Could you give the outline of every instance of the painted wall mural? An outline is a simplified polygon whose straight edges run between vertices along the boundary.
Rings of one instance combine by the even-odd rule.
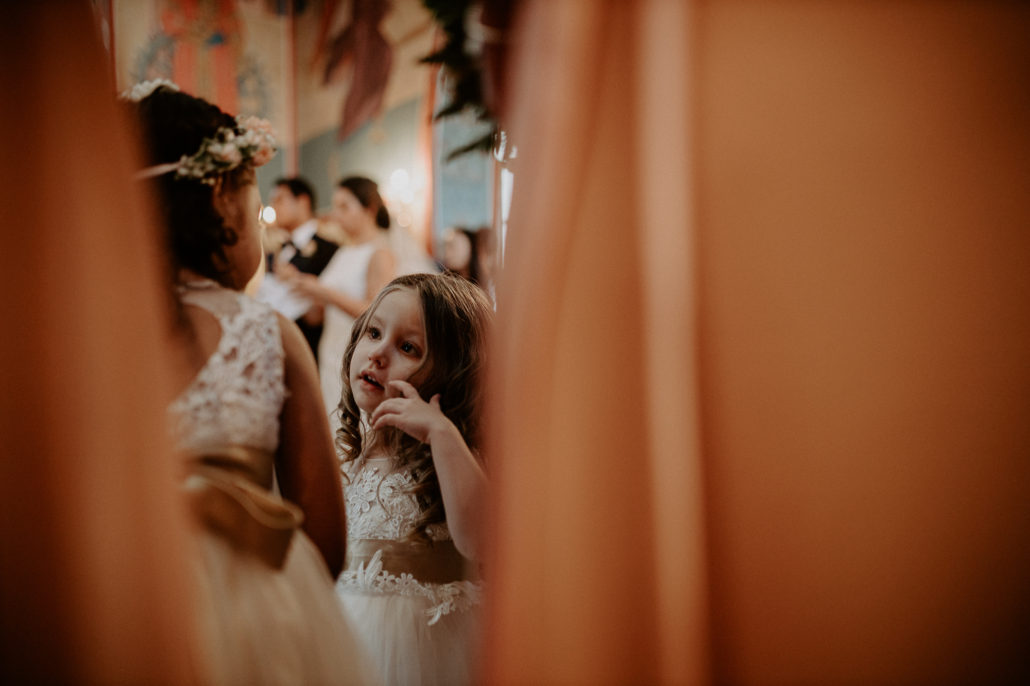
[[[186,91],[210,100],[229,112],[261,116],[271,121],[285,150],[293,147],[294,126],[287,115],[284,95],[287,91],[288,22],[275,3],[253,0],[113,0],[115,61],[119,90],[141,81],[154,78],[169,78]],[[273,180],[285,170],[285,154],[280,154],[259,171],[259,185],[266,194]]]
[[[317,0],[308,4],[306,10],[295,15],[297,41],[295,75],[298,106],[298,132],[301,141],[320,135],[331,129],[339,133],[348,99],[353,102],[352,109],[364,101],[368,116],[351,120],[343,139],[356,134],[364,123],[377,121],[388,111],[404,103],[426,98],[433,76],[428,68],[417,61],[432,50],[434,42],[434,22],[419,0]],[[366,66],[370,60],[376,64],[371,70]]]
[[[344,71],[350,71],[350,84],[344,104],[336,139],[343,141],[366,121],[381,112],[387,84],[393,64],[393,48],[380,29],[380,25],[392,8],[391,3],[380,0],[353,0],[349,21],[340,31],[329,37],[329,25],[335,12],[337,2],[327,2],[316,46],[316,58],[325,62],[322,72],[322,84],[326,85],[342,80]]]
[[[451,224],[478,225],[491,222],[492,169],[488,155],[474,154],[448,163],[443,157],[459,142],[466,142],[477,128],[474,118],[464,117],[432,123],[432,116],[444,103],[439,91],[438,68],[419,62],[435,50],[441,37],[432,16],[421,0],[323,0],[309,4],[309,12],[297,16],[297,76],[300,171],[318,188],[321,205],[326,206],[336,180],[350,174],[366,175],[378,181],[398,228],[408,230],[420,243],[432,248],[445,228]]]
[[[169,78],[187,91],[211,100],[227,111],[257,115],[272,119],[274,124],[282,124],[281,108],[275,104],[280,95],[284,75],[279,67],[284,47],[282,17],[261,3],[232,0],[138,0],[115,2],[116,50],[120,88],[150,78]]]
[[[421,0],[312,0],[289,5],[283,0],[93,0],[111,3],[113,51],[119,91],[147,78],[168,78],[187,91],[211,100],[227,111],[265,117],[273,123],[284,150],[258,172],[259,187],[266,200],[275,179],[295,169],[314,183],[320,208],[327,208],[333,185],[343,176],[361,173],[378,181],[399,225],[428,248],[449,223],[478,224],[490,222],[491,169],[487,155],[447,163],[441,156],[466,134],[467,117],[432,124],[432,114],[441,104],[437,91],[436,68],[419,62],[435,50],[439,36],[433,18]]]

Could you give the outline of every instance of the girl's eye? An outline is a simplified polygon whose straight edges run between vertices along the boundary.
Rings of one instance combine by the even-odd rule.
[[[379,329],[374,327],[369,327],[368,332],[369,337],[373,339],[377,339],[381,336]]]
[[[405,341],[405,342],[401,344],[401,351],[405,353],[414,357],[420,357],[422,354],[422,349],[415,344],[409,341]]]

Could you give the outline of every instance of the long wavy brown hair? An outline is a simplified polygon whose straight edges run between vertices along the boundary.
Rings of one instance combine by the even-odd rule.
[[[396,470],[407,470],[414,482],[410,490],[419,504],[422,513],[412,535],[413,540],[429,540],[426,527],[446,521],[440,489],[429,446],[396,429],[388,428],[369,436],[362,436],[360,413],[353,396],[349,371],[356,344],[367,331],[369,320],[387,293],[402,289],[413,290],[420,299],[426,334],[427,355],[422,365],[409,380],[425,400],[439,393],[441,410],[453,422],[472,451],[477,454],[480,445],[482,389],[487,333],[492,314],[491,303],[482,290],[468,281],[452,274],[412,274],[396,278],[383,288],[369,307],[354,323],[349,344],[344,355],[342,370],[343,391],[338,409],[342,427],[337,431],[336,444],[344,463],[358,459],[367,445],[381,446],[390,454],[396,455]]]

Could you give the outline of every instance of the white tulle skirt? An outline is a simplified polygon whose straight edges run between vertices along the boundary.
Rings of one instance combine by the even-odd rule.
[[[395,576],[386,573],[370,574],[362,579],[362,571],[345,572],[335,587],[351,624],[356,627],[366,655],[384,683],[393,686],[458,686],[475,682],[480,636],[479,598],[481,593],[480,585],[469,582],[458,582],[447,584],[422,584],[409,575]]]
[[[381,683],[364,658],[364,653],[334,594],[333,583],[315,546],[303,532],[297,530],[282,569],[273,569],[256,557],[240,553],[225,538],[205,532],[199,534],[200,567],[198,571],[201,629],[200,670],[210,675],[204,682],[222,685],[297,685],[376,684]]]

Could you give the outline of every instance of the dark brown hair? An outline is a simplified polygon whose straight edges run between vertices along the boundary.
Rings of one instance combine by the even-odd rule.
[[[390,225],[390,217],[378,189],[378,185],[369,178],[360,176],[351,176],[343,179],[338,183],[338,187],[346,189],[351,192],[364,208],[373,210],[376,223],[380,228],[387,229]]]
[[[153,180],[159,191],[157,205],[164,221],[173,277],[181,267],[222,283],[228,267],[224,248],[235,244],[239,237],[226,223],[214,205],[214,188],[195,179],[176,179],[174,173],[167,173]],[[181,157],[196,154],[205,139],[213,137],[220,128],[238,129],[234,118],[209,102],[162,85],[136,105],[137,115],[142,127],[149,164],[154,165],[178,161]],[[245,164],[221,176],[220,182],[233,188],[256,182],[253,167]]]
[[[291,177],[281,177],[276,179],[274,183],[275,187],[282,186],[288,189],[291,195],[295,198],[307,197],[309,201],[309,208],[313,213],[317,207],[315,191],[308,181],[302,177],[297,176]]]

